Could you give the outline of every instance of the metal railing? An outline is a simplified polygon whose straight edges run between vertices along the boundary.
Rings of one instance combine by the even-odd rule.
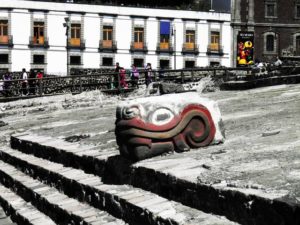
[[[0,46],[7,46],[12,47],[13,45],[13,36],[11,35],[7,35],[5,36],[1,36],[0,41]]]
[[[29,47],[34,48],[34,47],[38,47],[49,48],[49,42],[47,37],[43,37],[37,38],[33,36],[30,36],[29,39]]]
[[[112,40],[100,40],[99,43],[99,51],[102,52],[116,52],[117,50],[117,42]]]
[[[21,73],[19,73],[11,80],[3,80],[3,89],[0,93],[0,97],[14,97],[31,96],[33,97],[47,95],[52,95],[68,93],[80,93],[85,91],[98,90],[106,92],[114,92],[119,93],[138,88],[139,85],[144,84],[147,75],[151,77],[151,81],[158,81],[178,83],[187,83],[200,81],[204,77],[210,76],[214,79],[222,79],[222,81],[245,79],[251,80],[258,76],[275,76],[294,74],[300,74],[300,67],[290,66],[283,66],[281,67],[276,67],[264,68],[268,71],[263,75],[256,75],[263,71],[261,71],[256,68],[247,67],[241,68],[220,67],[216,68],[212,67],[174,70],[154,70],[149,73],[148,71],[144,70],[139,71],[140,76],[138,81],[131,79],[131,72],[126,70],[125,79],[122,83],[119,73],[100,73],[96,71],[92,74],[75,74],[71,76],[46,76],[41,79],[35,78],[29,78],[25,84],[21,78]]]

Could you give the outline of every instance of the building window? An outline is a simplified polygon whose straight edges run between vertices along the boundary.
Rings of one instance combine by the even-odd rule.
[[[185,61],[185,68],[194,68],[195,66],[195,61],[190,60],[186,60],[188,61]]]
[[[160,69],[169,69],[170,67],[170,61],[165,59],[161,59],[159,63],[160,63]]]
[[[269,52],[273,52],[274,50],[274,35],[273,35],[270,34],[266,36],[266,51]]]
[[[111,26],[103,26],[103,47],[107,47],[112,48],[113,32],[113,27]]]
[[[70,65],[81,65],[81,56],[70,56]]]
[[[143,67],[144,65],[144,59],[142,58],[134,58],[133,60],[133,64],[137,67]]]
[[[103,57],[102,60],[102,66],[113,66],[113,58],[111,57]]]
[[[80,46],[81,30],[81,25],[79,24],[71,24],[71,37],[70,44],[73,46]]]
[[[137,49],[143,49],[144,45],[144,28],[137,27],[135,28],[134,29],[134,48]]]
[[[2,43],[7,44],[8,42],[8,21],[6,20],[0,20],[0,43]]]
[[[33,64],[44,64],[45,62],[45,56],[43,55],[33,55]]]
[[[270,17],[272,18],[277,17],[276,6],[276,2],[266,2],[265,5],[265,17]]]
[[[212,67],[219,67],[220,66],[220,62],[212,61],[210,63],[211,68]]]
[[[187,30],[186,33],[186,39],[185,48],[188,49],[194,49],[195,41],[195,31],[193,30]]]
[[[296,18],[300,18],[300,4],[296,4],[295,9],[295,16]]]
[[[0,68],[0,74],[6,73],[10,71],[9,70],[8,68]]]
[[[44,22],[34,22],[33,31],[33,43],[36,44],[44,44]]]
[[[212,31],[214,32],[211,32],[210,48],[210,50],[214,51],[218,51],[220,46],[219,47],[220,43],[220,33],[216,31]]]
[[[299,35],[297,36],[296,36],[295,51],[295,55],[299,56],[300,54],[300,35]]]
[[[8,64],[9,62],[9,55],[7,54],[0,54],[0,64]]]
[[[168,21],[161,21],[160,24],[160,49],[169,49],[170,45],[169,46],[170,36],[170,22]]]

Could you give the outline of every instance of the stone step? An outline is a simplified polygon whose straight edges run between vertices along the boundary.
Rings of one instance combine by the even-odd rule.
[[[22,225],[55,225],[56,223],[47,216],[39,211],[32,205],[24,200],[9,189],[0,184],[0,202],[2,206],[9,215],[11,215],[12,220],[16,222],[17,224]],[[12,224],[16,224],[11,222],[11,220],[6,218],[1,212],[0,223],[1,225],[8,224],[6,225]],[[0,179],[3,179],[2,175]]]
[[[16,151],[8,148],[0,150],[0,158],[4,161],[14,165],[24,172],[35,178],[38,178],[44,182],[53,185],[70,197],[86,202],[95,207],[106,211],[112,215],[132,224],[141,224],[145,225],[150,224],[200,224],[198,225],[207,224],[235,224],[224,217],[212,215],[183,205],[179,203],[166,199],[147,191],[127,185],[112,185],[104,184],[100,177],[91,174],[87,174],[81,170],[76,169],[69,167],[65,167],[61,164],[52,162]]]
[[[6,214],[3,208],[0,206],[0,225],[18,225],[12,221],[10,217],[11,216],[6,215]]]
[[[98,146],[95,150],[95,146],[82,146],[76,143],[70,143],[61,139],[50,137],[45,136],[41,136],[33,134],[21,133],[23,134],[16,134],[11,136],[11,147],[25,153],[32,154],[38,157],[50,160],[54,162],[61,163],[66,166],[70,166],[74,168],[78,168],[83,170],[88,173],[91,173],[96,175],[103,176],[107,160],[112,157],[118,156],[119,152],[116,148],[112,147],[110,143],[108,143],[104,146],[101,146],[100,150]]]
[[[71,144],[67,144],[62,140],[59,139],[56,146],[53,138],[42,137],[32,134],[24,134],[20,135],[13,135],[11,138],[12,147],[24,152],[57,161],[77,168],[81,168],[88,173],[98,174],[102,176],[104,182],[119,184],[128,184],[157,194],[165,198],[170,199],[196,209],[209,213],[225,216],[231,220],[244,224],[268,224],[272,225],[277,224],[298,224],[300,220],[300,206],[299,201],[295,200],[285,191],[279,191],[270,189],[250,188],[240,188],[234,184],[227,183],[225,179],[220,181],[218,176],[211,175],[210,181],[217,181],[212,183],[206,181],[210,170],[208,162],[198,159],[188,158],[168,157],[169,159],[162,157],[148,160],[133,164],[118,155],[116,151],[110,155],[101,155],[102,149],[95,151],[86,151],[83,146]],[[64,160],[60,160],[60,155],[65,155]],[[68,163],[69,159],[74,159],[74,163]]]
[[[122,220],[117,219],[105,212],[90,206],[90,205],[82,203],[61,193],[55,188],[49,186],[25,174],[14,167],[0,160],[0,176],[1,174],[0,182],[7,187],[13,187],[16,192],[25,200],[31,203],[41,211],[50,217],[59,224],[98,224],[101,220],[102,224],[107,224],[113,222],[117,225],[125,224]]]

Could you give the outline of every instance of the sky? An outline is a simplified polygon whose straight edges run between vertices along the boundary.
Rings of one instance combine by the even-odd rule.
[[[213,2],[213,9],[217,11],[221,11],[230,12],[231,4],[231,0],[212,0]]]

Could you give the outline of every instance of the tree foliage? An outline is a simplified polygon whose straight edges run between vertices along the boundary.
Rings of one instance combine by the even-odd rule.
[[[142,7],[153,8],[165,8],[176,9],[189,10],[204,11],[208,11],[210,8],[210,0],[184,0],[186,1],[178,0],[45,0],[43,1],[60,2],[70,2],[82,4],[102,4],[107,5],[128,6]],[[40,0],[36,0],[34,1],[38,1]]]

